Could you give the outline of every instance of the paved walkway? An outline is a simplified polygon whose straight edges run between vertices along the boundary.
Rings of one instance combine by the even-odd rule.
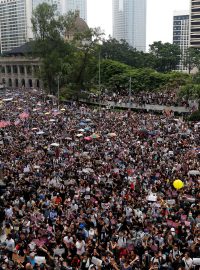
[[[171,110],[171,111],[179,113],[189,113],[191,112],[191,108],[187,108],[183,106],[172,106],[156,105],[152,105],[146,104],[143,106],[141,106],[135,103],[130,103],[132,104],[126,103],[117,103],[109,101],[107,102],[103,102],[101,103],[90,100],[82,99],[80,99],[81,102],[91,104],[102,106],[107,106],[111,107],[127,109],[129,108],[138,110],[157,111]]]

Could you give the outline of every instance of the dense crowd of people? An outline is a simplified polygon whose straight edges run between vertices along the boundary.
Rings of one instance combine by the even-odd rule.
[[[130,98],[128,94],[129,92],[127,89],[126,91],[114,92],[103,91],[100,95],[90,94],[90,99],[94,101],[103,103],[104,102],[108,102],[123,103],[128,103],[130,102],[139,106],[152,105],[174,106],[176,107],[178,106],[189,107],[188,99],[187,101],[183,96],[182,98],[178,96],[176,91],[156,92],[144,92],[134,93],[134,89]]]
[[[0,216],[2,227],[0,251],[0,269],[8,269],[103,270],[154,270],[158,269],[181,270],[199,269],[200,261],[200,214],[199,210],[200,160],[200,123],[192,123],[170,116],[137,113],[129,111],[112,111],[101,108],[92,108],[76,102],[58,107],[52,100],[36,90],[15,90],[2,93],[0,103],[0,167],[2,179],[6,185],[6,190],[0,198]],[[173,181],[179,179],[185,184],[181,190],[174,189]]]

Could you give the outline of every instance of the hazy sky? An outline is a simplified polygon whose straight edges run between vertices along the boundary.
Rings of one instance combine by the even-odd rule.
[[[190,0],[147,0],[147,46],[155,41],[172,42],[172,33],[173,31],[172,27],[173,19],[173,12],[176,10],[189,10]],[[95,27],[99,26],[103,29],[107,37],[110,33],[112,36],[112,0],[88,0],[88,23],[90,27]]]

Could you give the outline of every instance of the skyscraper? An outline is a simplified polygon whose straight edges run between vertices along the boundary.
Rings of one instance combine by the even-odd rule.
[[[180,47],[181,55],[181,59],[179,65],[177,66],[177,70],[183,71],[188,69],[187,68],[185,65],[185,61],[187,50],[189,46],[189,12],[187,11],[176,11],[174,12],[173,21],[173,43],[178,45]]]
[[[64,6],[64,10],[66,14],[67,13],[70,11],[74,12],[78,10],[79,12],[80,18],[81,18],[85,21],[87,22],[87,0],[65,0]]]
[[[190,46],[192,47],[196,47],[200,48],[200,1],[195,0],[191,0],[190,5],[191,9],[190,7]]]
[[[23,44],[33,37],[32,32],[31,20],[32,12],[32,0],[0,0],[0,30],[1,48],[1,52],[3,52],[13,49],[11,48],[17,47]]]
[[[112,9],[113,15],[113,37],[119,40],[123,39],[127,41],[130,45],[140,51],[146,51],[146,0],[113,0],[113,5]]]

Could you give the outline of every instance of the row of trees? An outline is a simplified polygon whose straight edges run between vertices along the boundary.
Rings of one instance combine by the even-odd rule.
[[[101,62],[102,70],[102,82],[105,87],[110,90],[114,89],[118,91],[121,89],[128,89],[129,85],[130,77],[131,79],[131,84],[132,88],[135,92],[146,91],[154,91],[163,89],[175,89],[179,88],[179,85],[184,85],[191,80],[188,74],[172,72],[165,73],[157,72],[156,70],[149,68],[133,68],[125,64],[112,60],[106,59]]]
[[[102,55],[103,57],[121,62],[136,68],[141,68],[146,67],[154,69],[159,72],[168,72],[177,69],[178,64],[181,62],[183,66],[187,68],[190,74],[192,69],[196,67],[198,70],[200,67],[200,49],[196,48],[189,47],[186,52],[182,56],[180,49],[180,47],[176,44],[167,43],[163,43],[160,41],[155,42],[150,45],[150,49],[148,53],[138,51],[130,46],[127,42],[123,40],[119,41],[110,37],[108,40],[104,40],[102,46]]]
[[[81,89],[88,90],[92,88],[97,88],[99,81],[99,63],[101,66],[101,87],[111,88],[124,88],[128,87],[129,78],[132,77],[132,86],[135,91],[162,89],[167,87],[171,88],[190,83],[190,76],[174,72],[181,58],[180,48],[174,44],[158,42],[154,42],[150,47],[149,53],[140,52],[133,48],[124,40],[118,41],[110,37],[107,41],[103,39],[103,34],[100,29],[88,29],[84,32],[75,31],[75,23],[77,18],[77,14],[70,13],[64,16],[57,15],[56,6],[43,3],[37,7],[33,13],[32,22],[35,39],[33,42],[33,51],[34,55],[41,58],[42,64],[40,75],[43,80],[48,91],[54,94],[57,88],[58,80],[63,93],[73,93],[74,96],[79,93]],[[195,66],[199,66],[200,60],[200,53],[196,50],[189,50],[187,56],[185,63],[190,69]],[[73,40],[65,40],[66,33],[71,31],[74,32]]]
[[[110,59],[121,62],[136,68],[142,68],[146,67],[154,69],[159,72],[167,72],[175,69],[180,60],[180,48],[176,44],[164,43],[164,45],[161,41],[155,42],[151,45],[150,44],[150,49],[149,53],[145,53],[137,50],[130,46],[127,42],[123,40],[119,41],[110,37],[109,40],[105,40],[102,45],[102,56],[105,58]]]

